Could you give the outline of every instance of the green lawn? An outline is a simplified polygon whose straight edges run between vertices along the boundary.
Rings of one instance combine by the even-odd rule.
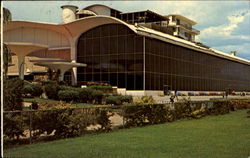
[[[51,157],[66,158],[70,157],[75,158],[100,158],[166,158],[248,158],[250,155],[250,119],[246,117],[246,110],[241,110],[243,111],[231,112],[230,114],[217,116],[210,116],[197,120],[183,120],[171,123],[165,124],[148,126],[140,128],[125,129],[109,133],[94,135],[87,135],[82,137],[60,140],[47,143],[42,143],[24,146],[7,150],[5,152],[5,157],[22,157],[26,158],[31,157],[40,158]]]
[[[38,103],[56,103],[60,102],[55,100],[49,99],[45,99],[37,97],[33,98],[23,98],[23,101],[28,102],[34,102],[34,101]]]

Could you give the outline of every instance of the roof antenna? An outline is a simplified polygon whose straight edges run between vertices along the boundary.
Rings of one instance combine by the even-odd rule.
[[[235,56],[236,56],[237,52],[238,51],[232,51],[231,50],[230,55]]]

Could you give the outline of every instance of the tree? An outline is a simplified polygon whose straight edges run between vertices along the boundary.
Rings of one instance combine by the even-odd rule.
[[[3,72],[5,79],[7,76],[9,63],[11,63],[12,62],[11,57],[11,51],[7,46],[6,44],[3,44]],[[5,24],[12,20],[11,13],[8,9],[4,8],[3,9],[3,23]]]

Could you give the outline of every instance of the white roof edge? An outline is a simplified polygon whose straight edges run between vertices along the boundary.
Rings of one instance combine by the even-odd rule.
[[[211,55],[212,55],[224,58],[226,59],[235,61],[240,62],[244,64],[250,65],[250,61],[246,59],[245,59],[222,52],[211,48],[208,49],[208,48],[201,47],[197,45],[194,43],[187,41],[183,39],[178,38],[171,35],[166,34],[158,31],[143,27],[138,27],[137,30],[137,34],[139,34],[146,35],[140,32],[144,32],[150,34],[146,36],[164,41],[165,40],[160,39],[162,38],[166,39],[168,43],[169,42],[173,44],[179,45],[184,47],[196,50],[200,52],[207,53]],[[154,38],[152,35],[152,34],[156,36]]]
[[[77,19],[74,21],[67,23],[63,24],[59,24],[59,25],[63,25],[67,26],[65,25],[70,25],[74,23],[76,23],[83,20],[98,18],[106,18],[111,19],[117,22],[127,26],[128,27],[133,31],[136,33],[137,33],[136,27],[133,25],[127,23],[117,18],[110,16],[102,15],[98,15],[96,16],[90,16],[78,19]]]
[[[33,21],[19,20],[13,20],[9,22],[20,22],[33,23],[41,24],[50,25],[61,25],[57,23],[40,22],[41,21]],[[7,22],[7,24],[8,24],[8,23]]]

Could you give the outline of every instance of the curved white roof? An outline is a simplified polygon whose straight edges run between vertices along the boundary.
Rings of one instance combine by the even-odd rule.
[[[82,9],[83,11],[83,9],[86,10],[87,9],[88,10],[90,8],[97,7],[95,6],[100,6],[106,8],[115,10],[119,12],[122,12],[120,11],[105,5],[101,4],[94,4],[89,6],[88,6]]]
[[[89,30],[90,29],[101,25],[113,23],[119,23],[124,25],[128,27],[136,33],[136,30],[134,26],[132,25],[130,25],[123,21],[119,19],[109,16],[101,15],[97,15],[99,16],[91,16],[75,20],[75,21],[67,23],[57,24],[49,23],[45,23],[30,21],[12,21],[4,25],[3,31],[5,32],[6,31],[13,30],[22,27],[29,27],[44,28],[52,30],[56,32],[62,33],[69,37],[73,37],[72,38],[80,36],[83,33]]]

